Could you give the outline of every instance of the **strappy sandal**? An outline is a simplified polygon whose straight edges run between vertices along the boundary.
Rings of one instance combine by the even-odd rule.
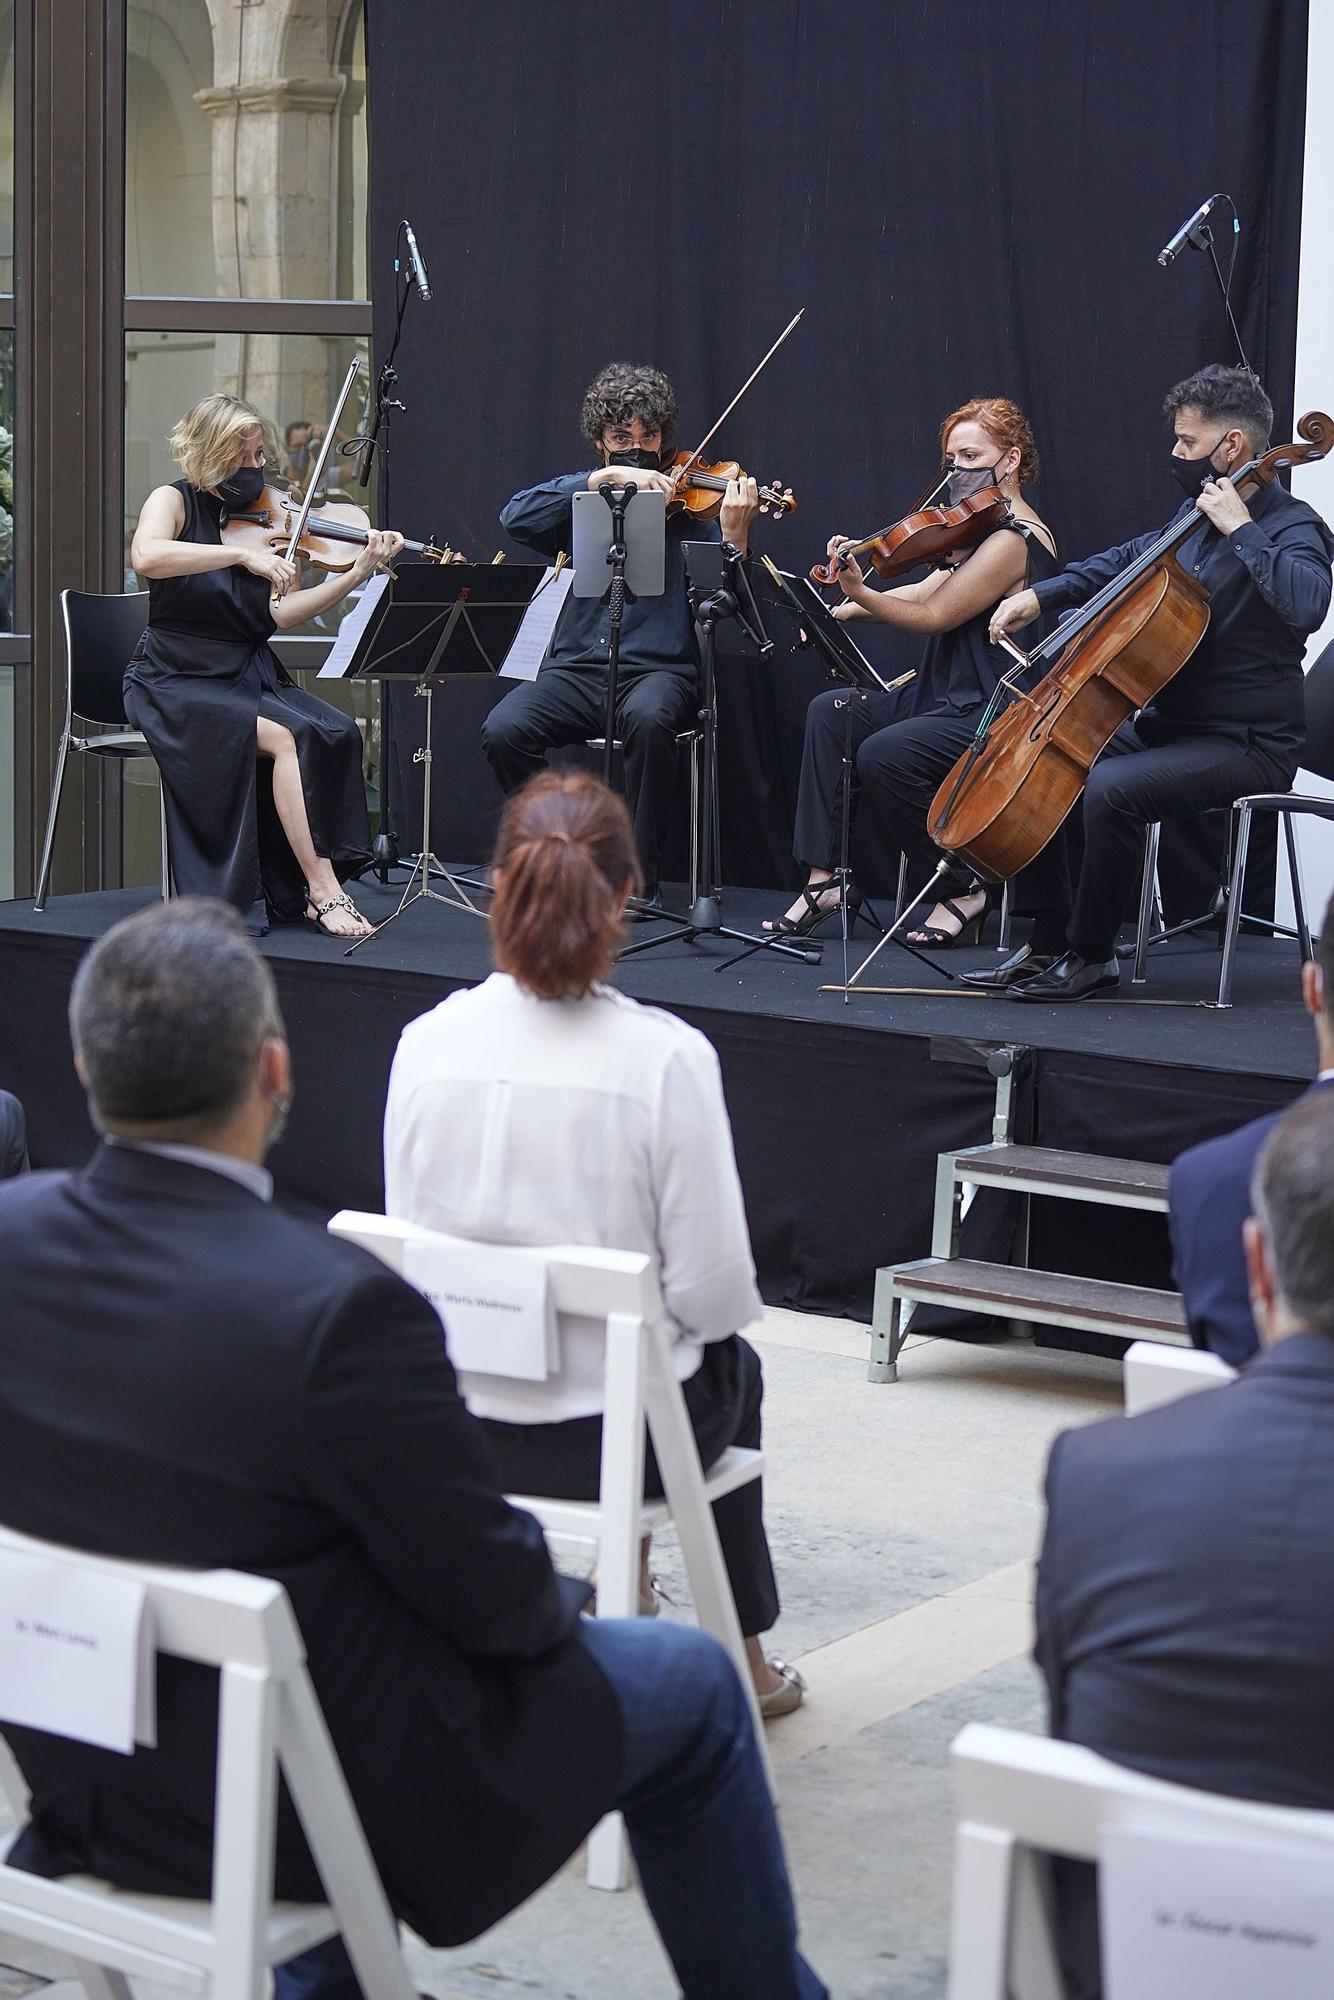
[[[968,917],[955,901],[949,898],[941,898],[938,905],[959,920],[959,931],[947,931],[936,925],[921,925],[903,934],[906,942],[915,946],[942,949],[954,948],[979,942],[988,907],[984,899],[982,909]],[[969,890],[966,894],[976,894],[978,890]]]
[[[837,915],[841,906],[838,878],[830,876],[815,884],[807,884],[800,890],[806,909],[795,919],[784,916],[776,920],[765,920],[760,927],[765,934],[776,936],[804,937],[812,933],[825,918]],[[845,897],[849,919],[854,920],[862,905],[861,893],[849,883]],[[833,891],[833,900],[825,902],[824,898],[827,891]]]
[[[318,905],[308,894],[306,901],[307,921],[311,922],[326,936],[344,938],[367,934],[337,930],[329,926],[324,920],[333,911],[339,909],[344,910],[364,923],[368,922],[350,897],[344,892]]]

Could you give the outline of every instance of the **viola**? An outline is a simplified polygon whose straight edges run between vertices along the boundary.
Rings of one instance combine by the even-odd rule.
[[[1008,525],[1012,519],[1009,501],[998,486],[989,486],[954,505],[918,505],[918,509],[879,533],[845,545],[828,563],[817,563],[809,571],[812,581],[825,588],[836,581],[847,557],[869,556],[870,565],[883,580],[900,576],[921,565],[937,563],[943,556],[969,553],[998,528]]]
[[[683,451],[668,457],[660,469],[676,478],[676,489],[668,501],[668,515],[684,510],[698,520],[717,519],[728,483],[748,476],[737,462],[729,461],[707,464],[700,462],[699,455]],[[763,509],[778,518],[798,510],[792,490],[760,485],[759,493]]]
[[[1193,654],[1210,622],[1209,592],[1177,562],[1174,550],[1201,525],[1198,507],[1172,525],[1029,655],[1005,638],[1000,642],[1018,663],[1002,678],[978,725],[973,741],[941,783],[928,814],[927,831],[946,854],[959,857],[989,883],[1009,881],[1044,849],[1080,796],[1093,763],[1123,722],[1155,697]],[[1230,476],[1239,494],[1247,498],[1283,470],[1322,459],[1334,445],[1334,422],[1322,412],[1308,412],[1297,425],[1301,442],[1278,445]],[[1030,692],[1017,688],[1017,676],[1054,659],[1055,663]]]
[[[372,527],[368,514],[354,503],[334,502],[301,520],[303,502],[299,496],[276,486],[266,486],[255,507],[225,517],[221,531],[224,544],[267,548],[291,560],[301,559],[332,573],[348,571],[356,560],[355,549],[366,546]],[[406,540],[404,547],[426,561],[440,563],[464,562],[466,558],[446,545]],[[300,522],[300,532],[293,548],[291,540]]]

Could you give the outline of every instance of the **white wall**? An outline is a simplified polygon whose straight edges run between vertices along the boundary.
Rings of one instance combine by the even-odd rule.
[[[1296,357],[1295,414],[1316,408],[1334,416],[1334,212],[1328,193],[1334,185],[1334,124],[1322,99],[1322,87],[1334,72],[1334,0],[1311,0],[1309,11],[1307,104]],[[1300,817],[1295,822],[1302,864],[1303,886],[1310,920],[1315,927],[1334,888],[1334,824]],[[1334,457],[1293,473],[1292,488],[1334,526],[1334,462]],[[1308,665],[1334,636],[1334,607],[1323,628],[1312,637],[1307,654]],[[1292,908],[1286,867],[1281,861],[1278,873],[1278,914],[1290,921]],[[1296,782],[1299,790],[1334,796],[1334,785],[1303,771]]]

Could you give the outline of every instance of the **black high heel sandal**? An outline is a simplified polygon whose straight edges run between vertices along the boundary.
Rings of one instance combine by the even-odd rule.
[[[966,917],[955,901],[948,897],[938,898],[939,905],[959,920],[960,928],[957,932],[950,932],[934,925],[919,925],[904,933],[905,942],[915,946],[939,950],[962,947],[979,943],[990,905],[984,900],[982,908],[972,916]],[[966,896],[983,892],[979,886],[964,892]]]
[[[845,901],[851,926],[862,908],[862,896],[853,884],[848,884],[842,889],[837,877],[830,876],[815,884],[807,884],[800,890],[806,909],[795,919],[784,916],[776,920],[765,920],[760,927],[767,936],[802,937],[809,935],[828,917],[836,917]],[[825,901],[826,891],[833,893],[832,900]]]

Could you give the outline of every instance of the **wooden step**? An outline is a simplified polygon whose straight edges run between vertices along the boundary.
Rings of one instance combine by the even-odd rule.
[[[969,1149],[952,1156],[956,1180],[1024,1192],[1166,1212],[1169,1168],[1165,1165],[1040,1147],[1001,1143]]]
[[[929,1258],[887,1268],[885,1275],[898,1297],[977,1311],[995,1317],[1039,1322],[1111,1334],[1190,1344],[1183,1303],[1180,1294],[1066,1274],[963,1259]]]

